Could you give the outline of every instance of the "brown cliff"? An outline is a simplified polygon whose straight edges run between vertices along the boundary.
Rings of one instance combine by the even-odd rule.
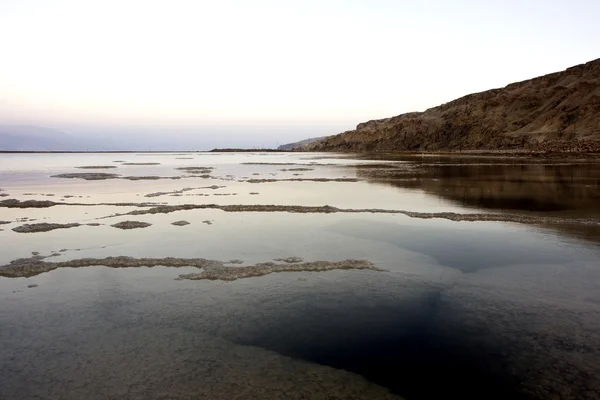
[[[322,151],[438,151],[520,149],[536,151],[587,152],[600,152],[600,58],[565,70],[525,81],[511,84],[503,88],[472,94],[422,112],[412,112],[385,119],[369,121],[358,125],[356,129],[332,136],[306,146],[303,150]]]

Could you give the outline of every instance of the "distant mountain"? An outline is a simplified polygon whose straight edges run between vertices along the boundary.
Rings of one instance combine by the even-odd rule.
[[[24,125],[18,125],[12,126],[0,125],[0,151],[52,151],[65,150],[72,142],[71,138],[63,132],[51,129],[40,127]]]
[[[306,150],[323,151],[423,151],[473,149],[513,149],[600,152],[600,58],[565,70],[525,81],[510,84],[503,88],[472,94],[422,112],[412,112],[385,119],[369,121],[358,125],[356,129],[335,135],[305,146]]]
[[[279,150],[292,150],[309,144],[326,138],[326,136],[321,137],[311,138],[296,142],[287,144],[281,145],[276,149]]]
[[[0,151],[102,151],[119,149],[120,147],[115,144],[115,139],[105,136],[81,135],[77,136],[68,134],[58,130],[42,127],[27,125],[0,125]]]

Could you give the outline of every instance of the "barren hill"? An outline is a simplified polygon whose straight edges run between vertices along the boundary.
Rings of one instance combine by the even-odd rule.
[[[318,137],[306,139],[296,142],[286,144],[278,146],[277,150],[291,150],[302,147],[309,144],[327,138],[324,136],[320,137]]]
[[[596,152],[600,151],[600,58],[565,70],[525,81],[511,84],[503,88],[472,94],[422,112],[413,112],[379,120],[374,120],[359,124],[355,130],[348,131],[305,146],[303,150],[328,151],[425,151],[471,149],[487,150],[504,149],[519,149]]]

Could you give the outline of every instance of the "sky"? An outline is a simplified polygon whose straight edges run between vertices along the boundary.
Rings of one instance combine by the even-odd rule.
[[[268,147],[313,136],[330,135],[354,128],[358,123],[412,111],[422,111],[461,96],[564,69],[600,57],[600,1],[594,0],[439,0],[399,1],[371,0],[277,0],[152,1],[145,0],[0,0],[0,125],[22,124],[49,127],[84,137],[122,137],[131,141],[165,139],[165,134],[194,146]]]

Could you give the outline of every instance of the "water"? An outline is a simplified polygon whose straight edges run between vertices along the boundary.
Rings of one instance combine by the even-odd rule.
[[[592,399],[600,397],[599,239],[598,164],[529,162],[521,160],[426,158],[375,159],[348,155],[286,153],[162,154],[38,154],[0,155],[0,199],[39,200],[82,204],[35,208],[0,208],[0,243],[0,265],[39,252],[53,261],[116,256],[204,258],[215,260],[243,259],[242,267],[292,256],[313,260],[367,259],[386,271],[350,270],[284,272],[229,282],[174,280],[180,275],[198,271],[192,267],[108,268],[101,265],[81,268],[62,268],[29,277],[0,279],[0,399],[35,399],[358,398],[538,398]],[[198,209],[155,214],[112,216],[146,208],[116,205],[126,203],[331,206],[347,209],[383,209],[426,213],[515,214],[535,218],[524,223],[412,218],[402,213],[349,213],[227,212],[217,209]],[[133,176],[182,177],[178,179],[90,181],[49,177],[72,172],[102,172]],[[35,222],[104,224],[34,233],[16,233],[11,228]],[[128,219],[152,223],[145,229],[119,230],[109,225]],[[178,166],[214,167],[208,178],[191,177]],[[74,166],[115,165],[114,169],[88,171]],[[355,181],[281,181],[281,179],[359,179]],[[155,162],[161,165],[124,165],[112,161]],[[273,182],[249,183],[249,179],[277,179]],[[170,225],[181,219],[191,223],[185,226]]]

